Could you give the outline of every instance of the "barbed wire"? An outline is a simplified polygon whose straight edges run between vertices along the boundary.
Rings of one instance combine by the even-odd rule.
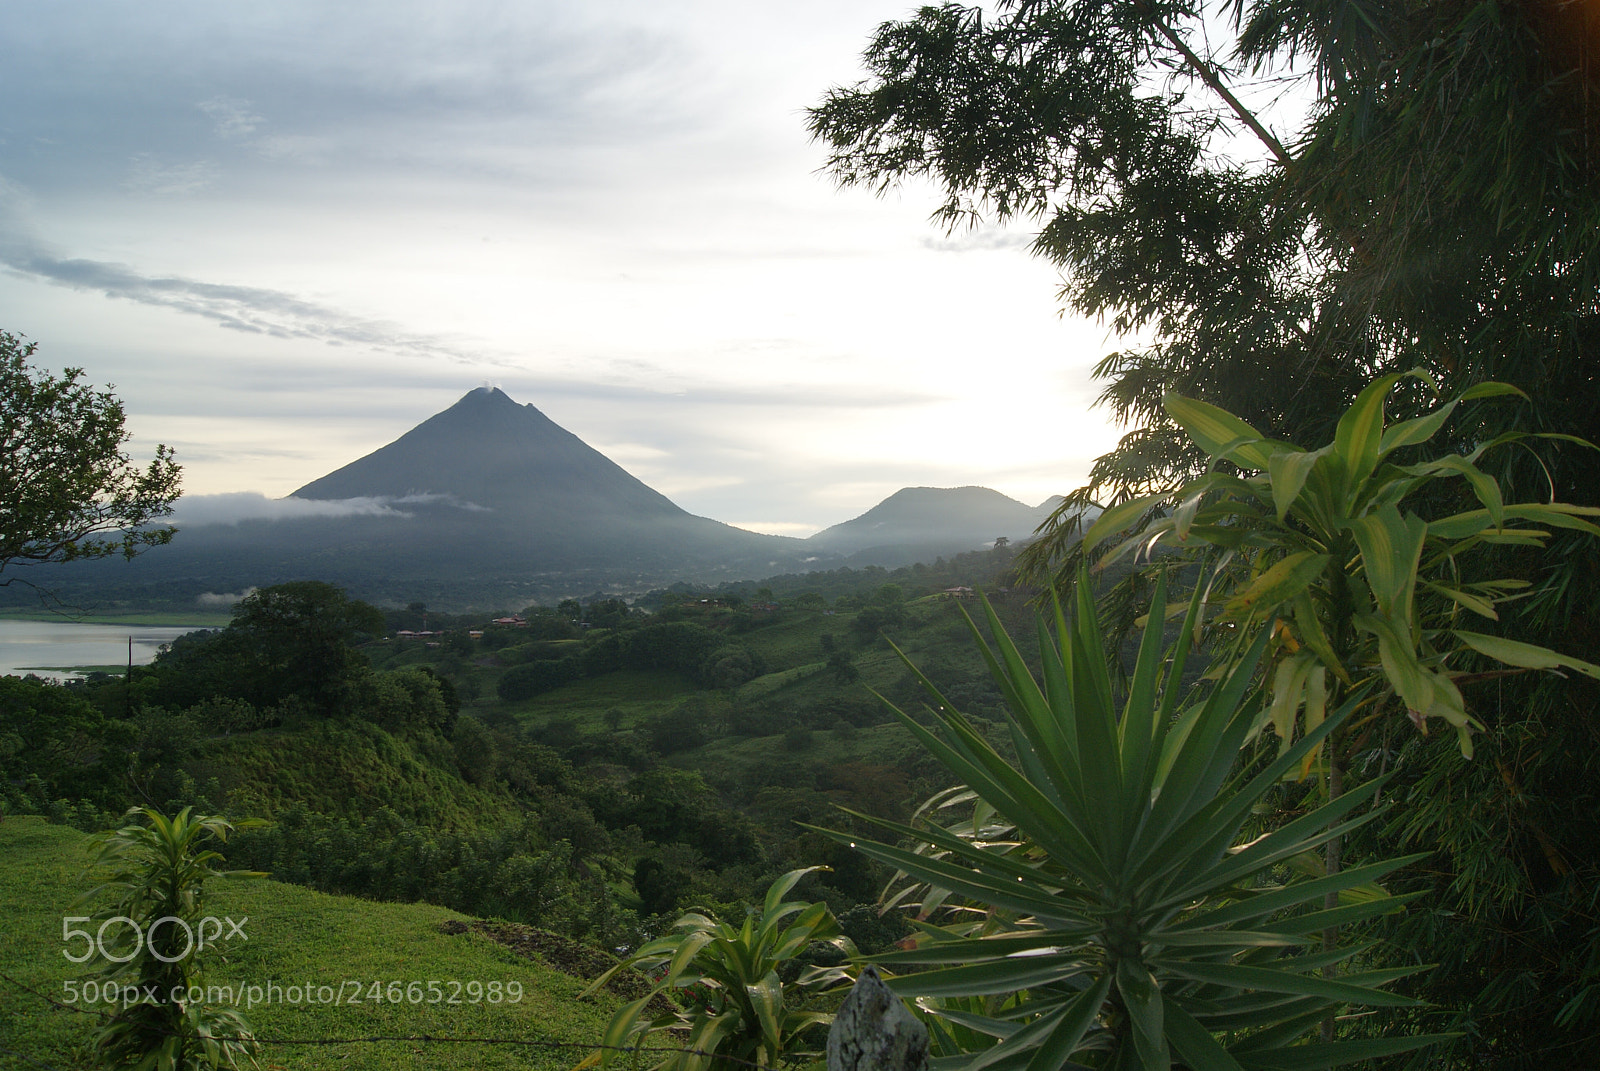
[[[22,1061],[34,1067],[49,1071],[60,1071],[55,1066],[38,1060],[0,1045],[0,1056],[9,1056]]]
[[[27,993],[59,1009],[85,1015],[91,1015],[108,1020],[114,1017],[111,1014],[94,1008],[83,1008],[57,1000],[52,997],[33,988],[4,972],[0,972],[0,978],[8,982]]]
[[[598,1043],[563,1042],[546,1039],[440,1035],[420,1033],[407,1035],[371,1035],[342,1038],[282,1038],[255,1036],[249,1039],[262,1045],[331,1047],[341,1045],[393,1042],[504,1045],[555,1050],[608,1051],[632,1054],[684,1054],[712,1058],[724,1063],[771,1071],[771,1066],[720,1053],[691,1048],[664,1046],[621,1046]],[[0,972],[0,978],[27,993],[59,1009],[109,1020],[115,1016],[97,1009],[82,1008],[56,1000],[4,972]],[[14,1056],[46,1071],[58,1071],[56,1067],[1,1047],[0,1052]]]

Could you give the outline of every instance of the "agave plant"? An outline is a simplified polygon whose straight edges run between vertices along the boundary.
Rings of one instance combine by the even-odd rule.
[[[621,1008],[607,1026],[600,1049],[577,1067],[608,1066],[626,1049],[637,1048],[662,1057],[649,1067],[671,1071],[698,1071],[802,1062],[819,1055],[805,1050],[809,1028],[832,1021],[832,1013],[814,1007],[819,996],[850,980],[842,967],[812,967],[785,985],[778,969],[817,941],[829,944],[854,957],[855,947],[841,932],[826,904],[784,900],[804,875],[825,868],[813,867],[787,872],[770,887],[759,912],[752,912],[738,925],[718,921],[695,911],[684,915],[673,925],[674,932],[642,946],[636,953],[595,980],[583,995],[594,993],[620,971],[634,967],[659,976],[650,993]],[[677,1002],[658,999],[663,995],[677,995]]]
[[[1240,843],[1253,806],[1351,712],[1347,703],[1273,761],[1241,774],[1236,759],[1264,702],[1250,681],[1267,641],[1265,633],[1207,694],[1184,706],[1180,687],[1199,604],[1198,593],[1170,658],[1163,657],[1161,613],[1151,613],[1124,701],[1117,704],[1088,585],[1080,582],[1072,625],[1057,608],[1054,639],[1041,622],[1042,680],[1036,680],[986,602],[993,647],[973,631],[1008,704],[1016,761],[1008,761],[923,678],[933,700],[930,729],[896,709],[902,721],[968,788],[983,809],[970,834],[876,821],[924,850],[829,833],[955,901],[984,908],[983,923],[925,929],[917,947],[876,958],[900,974],[889,983],[957,1032],[985,1034],[989,1047],[943,1060],[950,1067],[1040,1070],[1047,1068],[1165,1069],[1177,1064],[1200,1071],[1329,1067],[1422,1047],[1434,1037],[1321,1041],[1307,1036],[1329,1011],[1351,1005],[1413,1005],[1381,986],[1414,970],[1361,971],[1359,946],[1313,951],[1314,933],[1397,909],[1408,898],[1386,896],[1371,884],[1422,855],[1376,863],[1321,877],[1297,878],[1290,863],[1374,817],[1372,782],[1252,840]],[[1165,579],[1157,585],[1156,606],[1165,600]]]

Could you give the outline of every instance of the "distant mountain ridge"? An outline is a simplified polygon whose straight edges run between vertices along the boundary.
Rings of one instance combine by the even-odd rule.
[[[1056,496],[1033,508],[994,490],[976,485],[953,488],[913,487],[899,490],[862,515],[820,531],[806,541],[822,550],[849,555],[852,559],[884,565],[924,561],[992,544],[998,537],[1017,542],[1025,541],[1061,500]]]
[[[809,541],[820,546],[856,548],[868,545],[922,541],[934,536],[942,540],[956,539],[977,544],[992,542],[996,538],[1021,539],[1030,533],[1054,505],[1054,500],[1033,508],[988,487],[966,486],[953,488],[909,487],[899,490],[860,516],[832,526],[813,535]]]
[[[290,499],[360,506],[347,513],[336,507],[319,515],[183,524],[173,544],[126,562],[99,561],[38,570],[31,581],[85,599],[115,591],[131,601],[177,603],[200,596],[301,579],[330,580],[371,601],[393,603],[422,599],[437,606],[518,608],[532,602],[602,589],[644,591],[682,581],[709,583],[852,566],[909,564],[982,548],[1000,537],[1024,541],[1058,500],[1032,508],[985,487],[903,488],[863,514],[804,540],[754,533],[685,511],[530,405],[519,404],[498,389],[478,388],[386,445],[295,490]]]

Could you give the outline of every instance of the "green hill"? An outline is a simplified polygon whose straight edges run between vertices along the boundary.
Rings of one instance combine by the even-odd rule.
[[[565,1070],[584,1054],[582,1046],[597,1039],[620,1000],[606,993],[580,1002],[584,982],[461,925],[463,916],[433,906],[385,904],[331,895],[263,879],[244,879],[208,885],[208,912],[242,921],[248,940],[227,945],[228,964],[207,975],[208,986],[234,986],[236,999],[246,999],[244,986],[261,985],[263,1001],[247,1013],[264,1044],[263,1067],[293,1071],[338,1067]],[[7,921],[0,936],[0,1005],[0,1069],[92,1067],[83,1054],[100,1021],[98,1015],[51,1005],[43,996],[65,1003],[67,982],[81,978],[81,972],[63,957],[62,918],[83,913],[73,902],[89,885],[84,878],[88,835],[37,818],[11,817],[0,824],[0,913]],[[471,982],[521,985],[521,1000],[471,1000]],[[503,1039],[507,1044],[406,1040],[322,1044],[330,1039],[439,1037]],[[370,999],[373,983],[399,982],[398,1001]],[[415,1004],[403,993],[410,981],[422,982]],[[283,996],[265,1003],[268,982],[280,986]],[[359,987],[361,1002],[334,1004],[333,995],[353,997]],[[428,982],[439,981],[440,1000],[430,1004]],[[305,999],[308,985],[326,999]]]
[[[656,592],[648,610],[607,598],[525,610],[526,618],[506,625],[410,609],[388,613],[387,638],[306,627],[296,613],[339,621],[345,598],[333,588],[298,591],[304,605],[271,588],[247,601],[226,631],[182,637],[151,666],[70,686],[0,679],[0,807],[84,830],[103,829],[133,803],[274,820],[269,827],[240,833],[228,846],[231,865],[273,873],[280,904],[317,889],[384,912],[388,905],[425,903],[481,918],[531,925],[601,950],[637,947],[690,907],[737,915],[783,872],[824,863],[834,869],[809,876],[799,895],[828,902],[859,947],[876,952],[904,934],[900,919],[881,920],[872,905],[889,873],[795,824],[856,829],[861,822],[838,808],[900,820],[947,781],[873,692],[917,713],[926,696],[884,637],[889,635],[987,733],[1002,701],[988,681],[960,611],[977,605],[946,589],[984,581],[1010,563],[1007,547],[934,568],[844,570],[739,589]],[[1019,626],[1031,615],[1023,593],[996,588],[996,612]]]

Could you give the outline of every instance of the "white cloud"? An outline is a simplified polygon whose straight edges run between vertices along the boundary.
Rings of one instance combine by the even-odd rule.
[[[176,163],[165,163],[148,153],[138,153],[131,158],[124,184],[126,188],[134,192],[168,196],[192,196],[212,186],[216,182],[220,170],[214,161],[200,160]]]
[[[247,138],[267,120],[253,112],[248,101],[219,96],[200,103],[196,106],[213,121],[216,134],[226,140],[237,141]]]
[[[202,608],[209,609],[230,609],[258,589],[252,587],[238,593],[202,593],[196,597],[196,604]]]
[[[184,496],[177,504],[171,523],[181,528],[265,520],[269,521],[348,516],[406,517],[411,515],[403,508],[408,505],[439,504],[471,511],[483,511],[484,507],[456,500],[452,496],[429,494],[390,498],[365,497],[339,500],[317,500],[288,497],[274,499],[255,492],[236,492],[219,494]]]
[[[831,188],[801,113],[831,85],[858,77],[857,56],[874,24],[909,11],[907,0],[818,0],[812,5],[747,5],[732,0],[551,2],[295,1],[240,7],[176,0],[155,16],[117,0],[79,0],[70,15],[58,5],[0,9],[0,30],[16,47],[0,78],[9,101],[0,225],[0,325],[42,341],[41,356],[117,386],[143,447],[176,442],[192,488],[284,493],[383,445],[489,376],[696,513],[776,531],[809,531],[859,514],[901,486],[983,483],[1031,501],[1075,485],[1104,421],[1085,412],[1087,368],[1103,351],[1103,332],[1054,317],[1055,272],[1022,251],[1031,234],[995,230],[944,236],[925,218],[933,200],[915,184],[882,197]],[[213,506],[185,498],[192,524],[289,514],[263,495]],[[395,502],[347,508],[402,511]]]

